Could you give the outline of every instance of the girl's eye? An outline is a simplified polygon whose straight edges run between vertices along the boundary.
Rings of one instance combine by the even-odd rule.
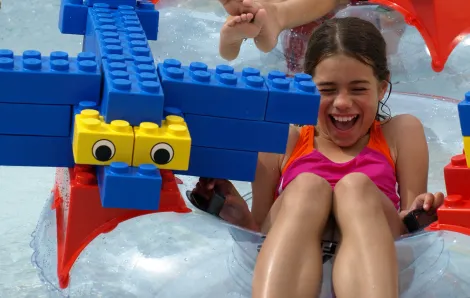
[[[364,88],[356,88],[352,90],[356,92],[366,91],[368,89]]]
[[[322,93],[330,93],[335,91],[335,89],[320,89],[318,90]]]

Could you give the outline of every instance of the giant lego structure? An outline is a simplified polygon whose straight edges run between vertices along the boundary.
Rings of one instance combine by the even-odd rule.
[[[176,59],[168,59],[156,65],[147,40],[157,40],[159,15],[152,2],[145,0],[61,0],[59,27],[62,33],[84,35],[83,52],[72,58],[66,52],[56,51],[47,56],[31,49],[18,56],[8,49],[0,50],[0,135],[0,165],[57,167],[53,207],[56,211],[58,252],[58,275],[60,288],[68,287],[71,268],[83,249],[99,234],[111,231],[121,222],[134,217],[155,212],[190,212],[180,194],[174,175],[179,174],[250,181],[254,179],[258,152],[284,153],[290,124],[316,124],[320,96],[309,74],[300,74],[290,77],[279,71],[273,71],[263,76],[258,69],[248,67],[239,72],[225,64],[211,69],[201,61],[184,65]],[[464,181],[470,172],[463,156],[457,156],[446,169],[446,181],[449,195],[444,206],[439,211],[439,221],[431,227],[451,229],[470,234],[470,198]],[[414,0],[395,0],[403,4]],[[374,0],[391,5],[392,1]],[[22,121],[16,121],[16,115],[21,115]],[[468,107],[464,101],[462,109]]]
[[[285,151],[290,123],[303,124],[316,124],[320,96],[310,75],[298,74],[292,78],[279,71],[273,71],[264,76],[255,68],[246,67],[239,73],[227,65],[219,65],[212,69],[202,62],[195,62],[185,65],[175,59],[167,59],[156,65],[147,40],[157,40],[159,15],[152,2],[129,0],[62,0],[59,27],[62,33],[84,35],[83,52],[72,58],[66,52],[56,51],[47,56],[31,49],[17,56],[10,50],[0,50],[0,88],[7,91],[1,95],[0,111],[1,115],[0,142],[9,145],[0,147],[0,164],[9,165],[57,167],[53,207],[56,211],[58,251],[58,278],[60,287],[68,287],[69,273],[80,252],[99,234],[110,231],[121,222],[136,216],[157,212],[190,212],[181,196],[173,174],[190,175],[248,181],[253,181],[256,169],[258,152],[270,152],[281,153]],[[20,114],[29,121],[15,121],[14,117]]]

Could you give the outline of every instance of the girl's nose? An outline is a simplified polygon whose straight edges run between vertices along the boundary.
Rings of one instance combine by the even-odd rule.
[[[339,110],[346,110],[352,107],[352,101],[346,92],[342,92],[338,94],[333,103],[334,107],[338,109]]]

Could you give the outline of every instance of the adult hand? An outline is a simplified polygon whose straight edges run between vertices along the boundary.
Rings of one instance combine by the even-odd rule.
[[[230,181],[224,179],[200,178],[193,192],[209,200],[210,200],[214,193],[216,193],[225,197],[225,201],[221,211],[220,210],[219,216],[223,219],[232,224],[248,228],[251,226],[253,221],[251,213],[246,202]]]

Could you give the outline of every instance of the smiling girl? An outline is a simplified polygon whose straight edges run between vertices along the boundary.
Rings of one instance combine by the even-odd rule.
[[[320,291],[325,253],[335,255],[332,280],[336,297],[387,298],[398,297],[398,270],[394,240],[406,232],[402,220],[409,211],[422,207],[429,212],[442,205],[443,193],[427,194],[428,164],[428,149],[422,125],[418,119],[410,115],[391,116],[383,112],[388,95],[390,74],[387,65],[386,44],[380,32],[372,23],[356,18],[329,19],[314,31],[307,47],[304,71],[311,74],[321,94],[317,126],[291,127],[286,154],[260,153],[255,181],[252,183],[253,203],[251,212],[229,180],[201,179],[194,191],[208,198],[215,189],[227,198],[220,216],[229,221],[267,234],[256,263],[253,284],[253,297],[315,297]]]

